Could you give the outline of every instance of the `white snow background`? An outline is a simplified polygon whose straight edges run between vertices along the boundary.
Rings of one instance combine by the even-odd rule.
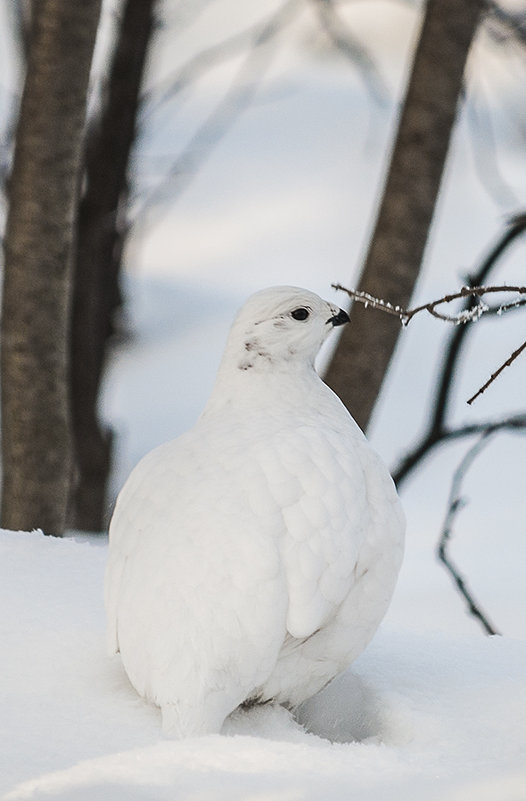
[[[105,656],[102,587],[106,550],[104,538],[46,538],[38,533],[0,532],[0,590],[2,661],[0,687],[0,791],[5,799],[52,799],[74,801],[349,801],[435,801],[524,801],[526,797],[526,512],[524,436],[502,435],[476,461],[462,488],[469,501],[456,523],[452,554],[503,637],[485,637],[434,557],[453,471],[469,444],[448,445],[433,455],[402,491],[408,526],[406,557],[393,604],[373,643],[348,671],[302,709],[296,722],[284,710],[267,707],[232,716],[222,735],[171,743],[161,737],[159,713],[136,696],[116,659]],[[353,285],[367,236],[416,17],[412,5],[372,1],[346,5],[347,24],[369,44],[390,92],[384,106],[374,103],[356,71],[312,40],[314,27],[306,12],[287,30],[251,105],[236,121],[175,205],[138,231],[127,252],[126,298],[132,339],[113,355],[104,390],[103,414],[118,436],[112,491],[114,496],[133,464],[153,446],[184,431],[196,419],[209,392],[232,315],[250,292],[279,282],[304,286],[344,305],[346,299],[329,288],[332,281]],[[524,85],[525,66],[512,48],[495,50],[481,34],[470,62],[470,102],[456,131],[439,210],[415,303],[457,288],[497,235],[507,214],[519,210],[525,186],[524,109],[516,97]],[[372,428],[371,439],[389,464],[394,464],[423,429],[440,345],[447,331],[440,322],[419,317],[404,332]],[[470,409],[464,402],[524,338],[523,312],[477,323],[456,384],[454,422],[493,418],[524,408],[525,368],[524,356]],[[213,2],[192,18],[197,4],[181,4],[189,18],[178,22],[174,4],[164,4],[174,17],[159,37],[150,83],[233,28],[241,29],[260,13],[257,3],[236,4]],[[154,173],[177,150],[218,99],[238,66],[238,61],[203,80],[181,100],[176,116],[155,117],[136,154],[142,187],[154,186]],[[496,273],[500,281],[524,283],[524,245],[516,244]],[[498,160],[482,119],[490,110]]]

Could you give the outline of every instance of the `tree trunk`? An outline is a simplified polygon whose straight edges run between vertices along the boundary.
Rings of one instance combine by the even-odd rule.
[[[456,113],[468,51],[479,21],[483,0],[429,0],[427,6],[379,212],[358,289],[403,307],[408,307],[419,272],[432,219]],[[399,335],[401,326],[396,318],[354,303],[350,325],[345,327],[327,372],[326,380],[347,406],[360,426],[366,429]]]
[[[106,503],[106,487],[111,461],[111,432],[101,430],[97,408],[107,340],[112,332],[112,318],[119,301],[118,276],[126,227],[127,173],[130,153],[136,134],[136,121],[141,83],[153,26],[156,0],[126,0],[122,10],[121,21],[101,113],[89,132],[86,151],[85,190],[80,202],[76,254],[74,268],[74,287],[71,346],[72,352],[71,386],[76,475],[71,502],[71,526],[82,530],[101,531],[105,525]]]
[[[46,533],[63,534],[71,472],[71,441],[68,382],[68,340],[70,316],[71,259],[89,74],[100,10],[100,0],[34,0],[32,12],[27,72],[18,123],[13,167],[9,187],[9,208],[5,239],[5,268],[1,336],[3,492],[2,497],[2,526],[14,529],[42,528]]]

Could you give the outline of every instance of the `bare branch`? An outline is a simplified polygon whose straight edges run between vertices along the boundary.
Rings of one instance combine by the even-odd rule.
[[[333,0],[311,0],[316,10],[321,27],[336,49],[357,68],[361,71],[363,80],[371,92],[373,98],[381,105],[385,105],[389,96],[389,91],[375,62],[367,50],[345,25],[335,10]]]
[[[245,59],[229,89],[216,107],[196,132],[192,139],[175,160],[171,168],[161,183],[145,199],[134,215],[134,225],[149,210],[166,199],[168,193],[172,200],[184,191],[202,163],[212,150],[215,145],[225,134],[243,110],[248,106],[255,94],[263,74],[269,63],[271,53],[269,45],[274,43],[277,36],[295,17],[301,6],[300,0],[287,0],[267,21],[260,29],[252,44],[252,48]]]
[[[445,314],[436,310],[438,306],[450,303],[456,300],[466,298],[480,298],[486,294],[505,293],[514,292],[519,294],[526,295],[526,286],[501,285],[497,286],[464,286],[458,291],[411,309],[405,309],[375,297],[366,292],[346,288],[339,284],[331,284],[332,288],[338,291],[344,291],[354,300],[362,303],[366,307],[374,308],[398,317],[403,325],[407,325],[414,316],[422,311],[426,311],[433,316],[439,319],[457,324],[470,322],[477,319],[490,309],[486,304],[480,303],[454,314]],[[518,300],[500,306],[498,311],[502,312],[520,305],[526,304],[526,300]]]
[[[173,100],[185,89],[197,81],[208,71],[224,61],[234,57],[245,48],[253,46],[261,32],[263,26],[269,23],[267,22],[255,24],[231,36],[219,43],[206,48],[191,58],[175,71],[170,73],[163,81],[143,94],[141,101],[143,108],[141,123],[144,124],[146,118],[158,111],[160,107]]]
[[[501,208],[517,206],[519,202],[518,196],[500,168],[499,161],[499,149],[495,129],[495,115],[483,86],[479,85],[476,92],[470,92],[470,102],[465,104],[466,119],[471,131],[469,139],[475,169],[482,185],[486,188],[487,192]]]
[[[143,96],[142,123],[162,106],[173,99],[218,64],[235,56],[245,48],[249,48],[249,52],[236,77],[225,95],[174,162],[159,186],[153,189],[134,211],[134,222],[140,220],[146,211],[169,197],[173,201],[186,187],[216,143],[221,139],[253,97],[269,61],[269,45],[273,43],[282,30],[293,20],[302,7],[304,0],[285,0],[283,5],[263,20],[204,50],[193,57],[156,87]],[[372,58],[363,46],[344,25],[335,12],[332,0],[311,0],[316,6],[320,23],[336,48],[358,67],[374,98],[381,104],[385,104],[388,94],[388,90]]]
[[[490,421],[482,421],[477,423],[450,428],[441,425],[437,430],[431,428],[416,447],[408,453],[392,471],[393,478],[398,488],[412,471],[436,445],[441,443],[477,435],[485,435],[489,433],[504,431],[526,432],[526,414],[521,413],[500,420]]]
[[[485,614],[469,589],[466,582],[451,559],[448,552],[448,546],[452,536],[453,526],[456,516],[465,503],[461,495],[462,483],[465,475],[480,452],[488,443],[491,436],[495,433],[495,429],[488,429],[469,450],[464,457],[454,474],[449,499],[448,507],[437,549],[438,557],[452,577],[457,588],[466,601],[470,612],[481,624],[487,634],[494,635],[499,633]]]
[[[336,291],[344,291],[354,300],[364,304],[365,308],[369,307],[377,309],[391,315],[397,316],[405,327],[416,314],[425,311],[437,318],[457,325],[475,321],[488,311],[494,311],[499,314],[526,304],[526,299],[518,299],[502,305],[495,310],[483,303],[479,302],[469,306],[455,314],[445,314],[437,311],[438,306],[463,298],[480,298],[486,294],[505,293],[514,292],[526,296],[526,287],[505,285],[493,286],[464,286],[459,291],[411,309],[405,309],[375,297],[366,292],[346,288],[339,284],[331,284]],[[467,402],[471,405],[522,352],[526,347],[526,340],[490,377]]]
[[[458,292],[446,295],[439,299],[414,308],[405,312],[403,316],[407,322],[418,313],[422,311],[427,311],[432,315],[440,319],[457,324],[469,322],[478,318],[490,308],[484,304],[477,304],[469,309],[465,309],[457,314],[450,315],[441,313],[436,310],[437,306],[463,298],[480,298],[486,294],[510,292],[515,292],[521,294],[526,294],[526,287],[522,286],[515,286],[501,285],[499,286],[464,286]]]
[[[514,38],[522,45],[526,45],[526,13],[524,9],[515,10],[506,9],[494,0],[487,0],[488,13],[486,17],[486,23],[494,38],[498,38],[506,40],[510,36]],[[496,24],[504,34],[497,34]]]
[[[470,406],[479,396],[483,394],[486,390],[504,370],[506,368],[512,364],[515,360],[526,348],[526,340],[522,345],[513,352],[510,356],[490,377],[477,391],[472,397],[466,401]]]
[[[467,337],[472,328],[468,326],[456,326],[450,333],[444,351],[444,356],[440,370],[433,406],[427,429],[417,445],[402,459],[392,475],[399,487],[404,480],[436,445],[449,438],[477,433],[487,429],[492,423],[481,424],[475,431],[470,426],[452,430],[446,424],[457,364]],[[526,229],[526,213],[516,215],[507,221],[506,227],[475,271],[468,278],[469,284],[476,286],[483,285],[501,257]],[[504,426],[514,427],[515,423],[520,427],[521,416],[503,421]],[[471,305],[478,302],[475,298],[465,298],[464,308],[469,309]],[[497,313],[504,307],[491,307],[485,316]]]

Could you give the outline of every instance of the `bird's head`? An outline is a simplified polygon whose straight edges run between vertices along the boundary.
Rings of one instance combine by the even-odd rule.
[[[235,366],[239,371],[265,372],[291,366],[295,363],[312,365],[322,344],[334,327],[349,321],[347,313],[334,304],[327,302],[308,290],[287,286],[279,286],[262,290],[252,295],[241,309],[233,324],[225,352],[230,367]]]

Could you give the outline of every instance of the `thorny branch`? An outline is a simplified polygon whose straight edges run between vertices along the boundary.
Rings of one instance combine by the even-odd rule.
[[[494,635],[499,633],[476,601],[465,580],[451,559],[448,552],[448,546],[452,536],[454,522],[457,514],[465,504],[465,500],[461,494],[461,488],[464,477],[470,466],[481,451],[489,442],[496,430],[495,427],[486,430],[475,444],[467,452],[454,474],[449,499],[448,507],[437,549],[438,558],[444,565],[452,577],[457,588],[466,601],[471,614],[478,619],[487,634]]]

